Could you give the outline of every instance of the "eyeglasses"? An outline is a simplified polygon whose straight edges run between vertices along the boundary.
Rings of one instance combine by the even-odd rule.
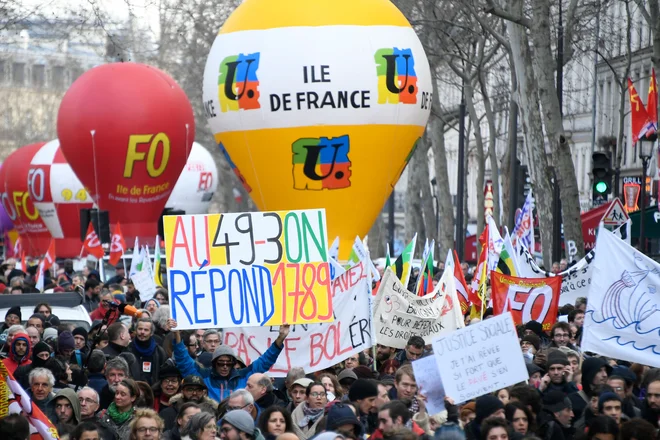
[[[251,404],[247,404],[239,407],[235,406],[227,406],[227,411],[241,410],[245,408]]]
[[[201,394],[205,391],[204,390],[203,388],[192,387],[188,387],[183,390],[186,391],[190,392],[194,394]]]
[[[231,362],[225,362],[219,361],[215,363],[216,367],[229,367],[233,366],[233,363]]]
[[[217,432],[218,429],[216,425],[207,425],[204,427],[204,431],[210,431]],[[222,432],[226,432],[228,431],[224,431]]]
[[[84,404],[95,404],[99,403],[95,400],[90,398],[79,398],[79,401],[81,405]]]
[[[156,434],[161,432],[161,429],[157,427],[139,427],[136,431],[142,434],[148,432],[151,434]]]
[[[219,431],[225,434],[230,432],[235,429],[234,428],[230,426],[228,427],[222,427]],[[206,427],[205,428],[206,430]],[[217,431],[217,428],[216,429]]]
[[[327,394],[324,392],[311,392],[310,395],[311,397],[316,398],[323,397],[327,397]]]
[[[166,378],[161,381],[165,384],[176,384],[180,381],[176,378]]]

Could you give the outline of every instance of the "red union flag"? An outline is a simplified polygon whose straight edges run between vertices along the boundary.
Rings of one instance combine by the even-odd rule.
[[[545,332],[549,331],[557,319],[559,297],[561,289],[562,277],[558,276],[545,278],[521,278],[504,275],[493,271],[491,277],[493,308],[494,315],[498,315],[510,310],[516,325],[523,324],[529,321],[534,320],[541,323]]]
[[[95,231],[91,222],[90,221],[84,243],[83,244],[84,249],[90,254],[94,256],[99,259],[103,258],[104,254],[104,251],[98,236]]]
[[[111,241],[110,252],[109,260],[110,264],[115,265],[118,263],[125,252],[126,248],[126,244],[119,223],[117,223],[114,230]]]

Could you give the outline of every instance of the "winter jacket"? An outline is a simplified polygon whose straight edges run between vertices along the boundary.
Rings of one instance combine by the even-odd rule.
[[[2,360],[3,363],[9,372],[13,374],[18,367],[31,364],[31,346],[29,336],[25,333],[19,332],[21,333],[16,333],[12,341],[10,349],[8,355],[8,357]],[[17,341],[22,341],[26,342],[27,346],[27,350],[24,356],[19,357],[16,352],[15,345]]]
[[[87,418],[82,419],[81,423],[86,422],[92,423],[96,426],[100,436],[100,440],[114,440],[114,433],[110,430],[101,424],[99,415],[94,415],[93,417]]]
[[[143,355],[136,346],[136,341],[132,341],[129,345],[127,351],[131,352],[136,357],[136,361],[131,367],[131,375],[134,380],[138,380],[146,382],[152,385],[159,381],[160,366],[162,365],[167,361],[168,357],[164,350],[161,346],[156,345],[152,355]]]
[[[49,413],[55,417],[50,420],[57,424],[59,421],[56,415],[56,402],[58,398],[63,397],[67,399],[70,403],[73,410],[73,414],[74,422],[70,424],[77,425],[81,420],[81,409],[79,400],[76,393],[73,389],[69,388],[64,388],[57,392],[54,397],[47,405],[49,409]]]
[[[304,427],[299,427],[299,422],[303,419],[304,415],[303,409],[307,403],[303,402],[298,405],[292,414],[292,419],[294,432],[300,440],[306,440],[311,438],[315,436],[316,432],[316,428],[319,423],[323,417],[318,417],[314,423],[310,426]]]
[[[286,403],[278,398],[273,391],[268,392],[255,401],[259,408],[263,410],[273,406],[283,407],[282,408],[286,407]]]
[[[583,363],[581,368],[582,376],[581,382],[583,390],[578,393],[574,393],[568,396],[571,401],[574,414],[574,420],[579,419],[587,406],[589,399],[588,397],[591,393],[591,388],[593,380],[602,367],[604,367],[608,370],[608,374],[610,374],[612,367],[602,358],[591,357],[593,358],[586,358]]]
[[[99,373],[90,373],[88,377],[88,382],[87,386],[93,388],[96,392],[100,394],[105,386],[107,385],[107,380],[103,374]]]
[[[124,347],[118,344],[111,342],[106,346],[102,350],[105,355],[106,359],[111,359],[118,356],[122,353],[127,350],[127,347]]]
[[[107,413],[105,410],[99,417],[99,421],[101,426],[109,430],[114,436],[114,440],[126,440],[129,438],[130,430],[130,423],[133,419],[134,415],[121,424],[117,424]],[[135,408],[132,408],[132,411],[135,411]]]
[[[98,295],[94,295],[91,297],[86,294],[82,294],[82,304],[89,314],[90,313],[91,313],[97,309],[100,303],[100,299]]]
[[[102,304],[99,304],[97,308],[93,310],[90,314],[90,318],[92,321],[97,320],[103,320],[108,310],[108,309],[103,308]],[[109,316],[108,325],[112,324],[112,323],[116,322],[120,315],[119,309],[113,309]]]
[[[182,341],[174,345],[174,355],[177,366],[183,377],[190,375],[198,375],[202,377],[208,388],[208,397],[219,402],[228,397],[234,390],[246,387],[247,381],[250,376],[255,373],[265,373],[273,366],[281,352],[283,347],[278,347],[275,342],[269,347],[267,351],[245,368],[239,369],[232,368],[229,373],[228,377],[222,377],[216,372],[214,368],[207,368],[203,367],[193,360],[188,352],[187,348]]]
[[[574,428],[565,428],[555,419],[554,414],[544,409],[539,414],[537,419],[538,431],[538,435],[541,440],[573,440]]]
[[[175,394],[177,395],[172,396],[169,402],[170,406],[163,409],[160,413],[161,418],[165,421],[165,430],[172,430],[176,425],[175,421],[180,407],[185,401],[182,393]],[[208,397],[204,396],[200,402],[196,402],[203,411],[215,414],[218,407],[218,403]]]

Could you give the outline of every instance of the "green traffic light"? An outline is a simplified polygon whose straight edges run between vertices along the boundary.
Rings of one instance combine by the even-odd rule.
[[[601,181],[602,182],[597,182],[595,188],[598,193],[602,194],[606,192],[607,190],[607,185],[606,183]]]

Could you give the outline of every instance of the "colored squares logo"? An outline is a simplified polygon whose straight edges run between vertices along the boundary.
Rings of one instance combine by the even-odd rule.
[[[350,187],[351,163],[348,156],[350,149],[350,142],[348,134],[334,138],[321,137],[317,138],[303,138],[296,141],[292,144],[294,189],[299,190],[341,189]]]
[[[377,68],[378,82],[378,104],[416,104],[418,88],[413,56],[411,49],[385,48],[376,51],[374,56]]]
[[[221,112],[244,110],[252,110],[260,108],[259,99],[260,95],[258,90],[259,84],[257,73],[259,67],[260,53],[259,52],[246,55],[243,54],[227,57],[221,62],[219,71],[218,84],[218,95]]]

